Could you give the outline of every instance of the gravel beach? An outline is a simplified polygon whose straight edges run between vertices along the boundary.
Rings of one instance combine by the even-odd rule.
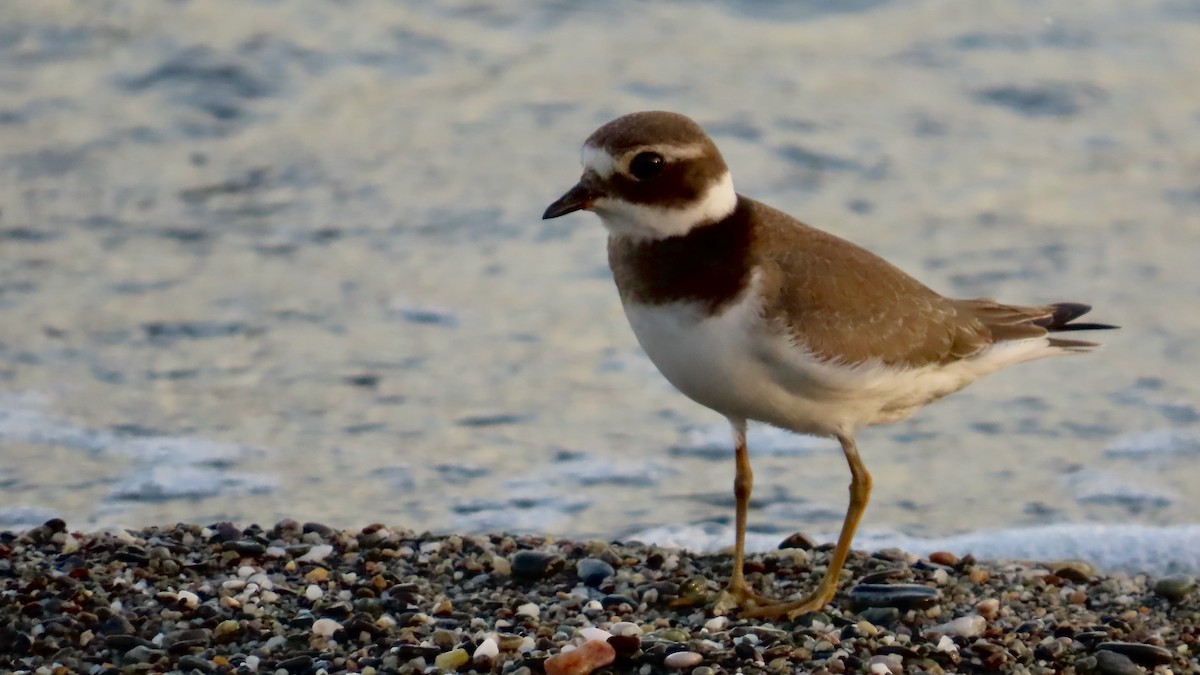
[[[729,554],[701,554],[632,542],[582,542],[516,535],[436,536],[378,525],[342,532],[317,523],[281,522],[270,528],[223,523],[81,533],[55,519],[26,532],[0,532],[0,671],[64,673],[210,672],[217,673],[469,672],[538,673],[634,672],[747,673],[940,673],[963,672],[1078,673],[1195,672],[1200,598],[1193,578],[1102,575],[1083,562],[987,563],[945,552],[919,558],[897,550],[852,554],[839,596],[826,611],[772,623],[719,615],[712,604],[731,567]],[[753,586],[779,596],[801,593],[819,579],[828,551],[794,534],[776,551],[751,557],[748,572]]]

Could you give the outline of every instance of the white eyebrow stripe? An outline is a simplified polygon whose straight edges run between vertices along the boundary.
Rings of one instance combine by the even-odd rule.
[[[679,146],[664,144],[654,144],[633,149],[622,155],[623,164],[627,166],[628,160],[643,152],[656,152],[668,160],[695,159],[704,156],[705,148],[700,145]]]
[[[585,170],[593,170],[602,178],[608,178],[618,171],[627,172],[629,164],[633,158],[644,152],[655,152],[661,155],[668,161],[674,161],[688,159],[696,159],[704,156],[707,150],[704,146],[696,144],[685,146],[681,146],[666,144],[655,144],[637,147],[627,151],[616,157],[610,154],[606,149],[584,144],[581,153],[581,162]]]

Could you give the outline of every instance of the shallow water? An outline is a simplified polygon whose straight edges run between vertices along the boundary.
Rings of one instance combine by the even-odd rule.
[[[632,109],[667,108],[689,113],[712,131],[742,191],[867,246],[946,294],[996,297],[1021,304],[1074,299],[1094,303],[1096,319],[1121,324],[1100,354],[1028,364],[994,376],[898,425],[863,431],[859,445],[877,481],[865,531],[933,537],[1058,523],[1191,524],[1200,510],[1200,266],[1200,101],[1195,97],[1200,13],[1185,2],[885,2],[530,3],[519,9],[482,2],[297,4],[238,0],[171,4],[49,1],[0,5],[0,527],[60,516],[76,527],[226,519],[269,522],[285,517],[349,526],[379,521],[435,530],[513,530],[604,537],[730,522],[732,465],[722,420],[670,390],[637,348],[606,270],[603,228],[588,214],[542,223],[540,211],[578,177],[578,145],[598,124]],[[751,524],[759,533],[837,532],[848,474],[835,444],[759,429],[751,439],[757,478]]]

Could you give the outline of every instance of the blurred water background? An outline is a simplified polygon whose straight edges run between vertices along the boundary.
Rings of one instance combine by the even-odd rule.
[[[618,2],[366,2],[43,0],[0,3],[0,528],[24,527],[58,515],[78,529],[174,522],[313,520],[347,528],[378,521],[422,530],[539,532],[577,537],[643,537],[709,547],[730,541],[733,466],[724,420],[673,392],[639,350],[626,324],[606,266],[603,229],[588,213],[543,223],[539,213],[578,177],[578,145],[599,124],[634,109],[677,109],[704,123],[726,155],[739,190],[875,250],[947,295],[998,297],[1018,304],[1077,299],[1095,304],[1095,319],[1121,324],[1098,355],[1031,363],[994,376],[900,424],[864,431],[859,444],[877,483],[860,542],[1000,543],[992,555],[1020,554],[1022,541],[1056,542],[1061,556],[1102,548],[1129,562],[1159,543],[1199,559],[1200,467],[1200,5],[1185,0],[956,2],[952,0]],[[759,547],[795,530],[833,537],[844,513],[848,473],[836,444],[758,428],[750,438],[757,478],[751,524]]]

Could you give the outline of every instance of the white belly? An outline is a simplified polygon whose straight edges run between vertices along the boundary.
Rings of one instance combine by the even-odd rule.
[[[797,432],[819,435],[850,433],[863,426],[905,419],[925,404],[959,390],[981,376],[1011,364],[1056,353],[1042,338],[1002,344],[970,359],[946,365],[933,365],[915,369],[887,367],[876,364],[841,365],[822,361],[775,330],[770,330],[753,301],[745,299],[709,317],[695,304],[643,305],[628,303],[623,307],[640,345],[668,381],[688,397],[728,417],[760,421]]]

